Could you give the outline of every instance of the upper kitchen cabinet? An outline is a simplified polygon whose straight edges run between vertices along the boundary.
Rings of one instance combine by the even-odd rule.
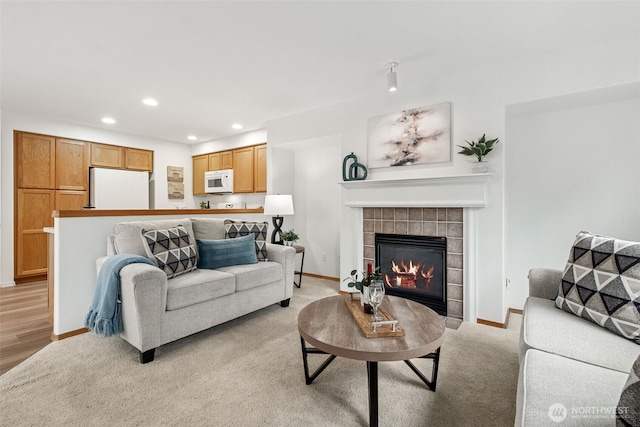
[[[209,155],[205,154],[203,155],[193,156],[193,195],[205,195],[204,176],[205,172],[208,170],[209,160]]]
[[[153,151],[105,144],[91,143],[91,166],[142,171],[153,172]]]
[[[147,171],[152,172],[153,170],[153,152],[151,151],[132,148],[125,148],[125,168],[129,170]]]
[[[254,147],[252,146],[233,150],[234,193],[250,193],[254,192]]]
[[[267,192],[267,148],[266,143],[262,145],[256,146],[254,148],[254,192]]]
[[[124,157],[125,156],[124,147],[93,143],[91,145],[91,166],[111,168],[124,168],[125,164]]]
[[[220,152],[212,153],[208,155],[208,171],[214,171],[233,168],[233,151],[224,151]]]
[[[56,148],[55,137],[21,132],[14,132],[14,157],[15,161],[14,166],[16,180],[15,187],[24,188],[54,189],[56,182]]]
[[[251,193],[266,192],[267,188],[266,178],[267,174],[267,143],[257,145],[244,147],[228,151],[224,151],[204,154],[192,157],[193,161],[193,195],[206,195],[204,184],[204,172],[227,169],[233,169],[234,173],[234,193]]]
[[[80,141],[56,138],[56,165],[55,169],[56,179],[56,189],[65,190],[86,191],[88,188],[88,168],[90,148],[90,143]]]

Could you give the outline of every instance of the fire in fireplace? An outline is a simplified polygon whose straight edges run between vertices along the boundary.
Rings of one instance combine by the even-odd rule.
[[[388,234],[375,233],[375,261],[380,270],[387,294],[404,297],[422,303],[442,315],[447,315],[446,292],[447,285],[446,274],[446,238],[440,237]]]

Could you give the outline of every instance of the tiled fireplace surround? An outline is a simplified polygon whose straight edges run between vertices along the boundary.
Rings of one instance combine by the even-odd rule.
[[[346,277],[353,267],[363,262],[363,267],[374,258],[374,232],[446,236],[448,241],[447,278],[447,299],[448,319],[476,322],[477,316],[478,248],[480,234],[486,239],[486,233],[479,233],[478,212],[489,204],[489,192],[486,184],[494,176],[490,173],[447,176],[392,178],[342,182],[344,207],[342,211],[341,238],[341,277]]]
[[[463,320],[463,247],[463,208],[377,207],[364,207],[363,212],[363,249],[364,265],[371,263],[375,265],[375,233],[447,237],[447,317]]]

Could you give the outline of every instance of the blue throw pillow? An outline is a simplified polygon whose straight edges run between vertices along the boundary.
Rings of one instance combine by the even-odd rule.
[[[199,253],[198,268],[209,269],[214,269],[227,266],[247,264],[253,264],[258,262],[255,247],[255,234],[249,234],[249,235],[233,239],[215,240],[196,240]]]

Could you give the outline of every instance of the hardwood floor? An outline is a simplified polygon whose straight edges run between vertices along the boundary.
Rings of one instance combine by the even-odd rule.
[[[21,284],[13,287],[0,288],[0,376],[51,342],[52,326],[48,321],[47,290],[47,282],[42,280],[37,282]]]

